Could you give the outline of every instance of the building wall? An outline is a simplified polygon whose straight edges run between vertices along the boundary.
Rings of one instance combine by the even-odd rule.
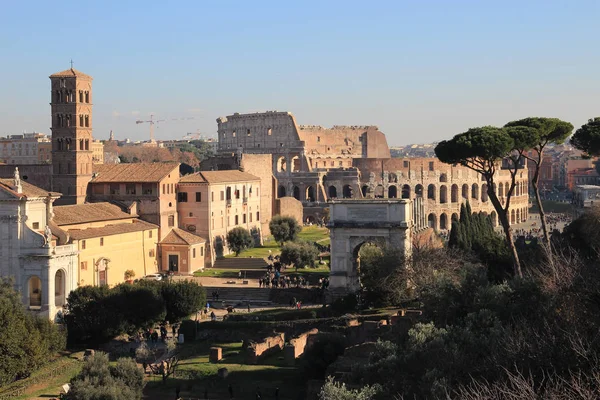
[[[79,251],[78,262],[78,282],[79,286],[88,285],[96,286],[100,284],[98,272],[96,267],[102,263],[101,259],[108,259],[107,285],[113,286],[125,281],[124,275],[126,270],[134,270],[136,279],[152,273],[158,272],[156,257],[158,237],[158,229],[125,233],[102,237],[103,245],[100,237],[91,238],[73,241]]]
[[[102,142],[98,141],[94,141],[91,145],[92,153],[92,162],[95,164],[103,164],[104,162],[104,145]]]
[[[292,197],[283,197],[275,200],[274,216],[275,215],[290,216],[296,219],[302,225],[304,221],[303,216],[304,208],[301,202]]]
[[[273,214],[273,201],[275,197],[274,187],[276,186],[276,181],[274,178],[272,170],[272,155],[268,154],[243,154],[241,158],[240,169],[247,172],[252,171],[251,174],[260,178],[260,190],[261,188],[260,202],[261,228],[263,232],[268,232],[268,227]]]
[[[21,178],[24,181],[47,191],[51,191],[52,189],[51,185],[52,181],[52,165],[46,164],[42,165],[38,164],[36,165],[20,165],[18,166]],[[0,165],[0,178],[12,178],[14,175],[15,165]]]

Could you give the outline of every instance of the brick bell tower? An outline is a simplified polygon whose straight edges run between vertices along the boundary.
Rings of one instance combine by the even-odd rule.
[[[87,187],[92,175],[92,77],[73,69],[71,64],[71,68],[54,74],[49,77],[51,81],[52,155],[52,191],[63,193],[62,197],[55,202],[59,204],[83,204],[86,199]]]

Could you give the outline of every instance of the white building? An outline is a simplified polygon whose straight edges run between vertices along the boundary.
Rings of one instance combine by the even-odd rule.
[[[69,292],[76,288],[77,276],[77,249],[75,245],[66,245],[56,246],[57,238],[52,235],[48,221],[52,220],[54,201],[60,197],[60,193],[48,192],[37,187],[21,181],[17,167],[13,179],[0,179],[0,277],[12,279],[16,288],[22,295],[23,303],[31,310],[47,318],[54,319],[57,313],[66,303],[66,298]]]

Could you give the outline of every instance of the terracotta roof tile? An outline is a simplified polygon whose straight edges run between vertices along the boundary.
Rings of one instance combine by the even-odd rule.
[[[135,215],[131,215],[122,211],[121,208],[113,204],[105,202],[99,203],[92,203],[77,205],[54,206],[54,222],[58,225],[69,225],[93,222],[102,221],[106,221],[138,217]]]
[[[147,230],[158,229],[159,226],[137,219],[132,222],[126,223],[119,223],[98,228],[89,228],[80,230],[76,229],[69,229],[67,230],[71,238],[77,240],[109,236],[127,233],[145,231]]]
[[[128,164],[97,164],[93,165],[93,172],[95,176],[92,179],[91,183],[113,183],[120,182],[143,183],[157,183],[171,173],[179,174],[179,163],[130,163]]]
[[[169,233],[160,243],[163,244],[173,244],[192,245],[197,244],[204,243],[207,241],[201,237],[185,231],[181,229],[177,228],[173,228]]]
[[[185,183],[201,183],[205,182],[212,183],[230,183],[254,181],[260,180],[260,178],[248,173],[237,170],[224,170],[220,171],[202,171],[195,174],[186,175],[180,179],[180,182]]]
[[[27,197],[46,197],[50,194],[54,196],[59,196],[59,193],[51,192],[46,191],[38,187],[21,180],[21,186],[22,190],[21,194],[25,195]],[[0,178],[0,187],[11,192],[15,195],[17,194],[14,188],[14,179],[10,178]]]
[[[85,74],[79,71],[72,68],[59,72],[55,73],[49,76],[52,78],[55,77],[72,77],[83,78],[91,80],[94,79],[89,75]]]

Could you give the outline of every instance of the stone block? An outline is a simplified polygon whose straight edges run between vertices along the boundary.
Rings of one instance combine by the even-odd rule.
[[[215,363],[219,362],[222,358],[222,348],[218,347],[211,347],[210,349],[209,356],[209,360],[211,363]]]

